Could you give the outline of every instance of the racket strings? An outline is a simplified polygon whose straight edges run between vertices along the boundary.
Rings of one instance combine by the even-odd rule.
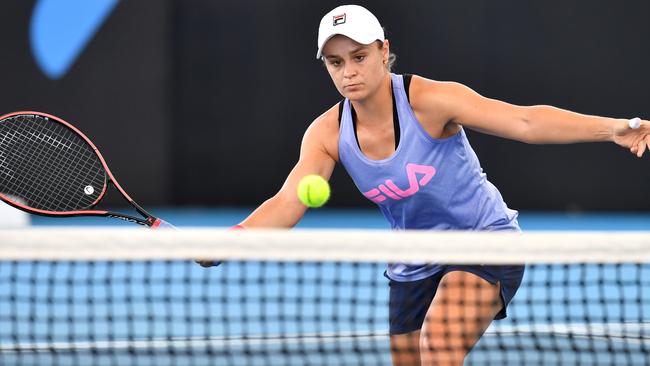
[[[28,182],[36,187],[50,187],[51,191],[49,195],[40,195],[32,201],[35,208],[46,208],[48,201],[58,201],[63,204],[58,206],[63,209],[76,207],[72,195],[66,195],[66,188],[59,183],[62,176],[70,176],[76,173],[69,168],[76,163],[66,158],[62,152],[76,144],[66,143],[59,138],[53,137],[49,134],[46,125],[34,125],[36,131],[29,131],[30,135],[41,140],[53,149],[49,149],[41,150],[41,160],[39,165],[35,160],[29,173],[35,178],[35,182]],[[34,145],[28,145],[29,150],[27,155],[29,158],[40,157],[34,154]],[[68,135],[72,134],[66,129],[60,131]],[[63,138],[70,140],[67,135]],[[40,174],[34,170],[41,170]],[[76,146],[78,152],[80,146]]]
[[[51,163],[50,170],[52,174],[42,175],[41,185],[47,187],[53,187],[52,195],[63,204],[62,209],[73,208],[84,208],[92,204],[92,200],[89,204],[84,196],[92,196],[97,197],[101,191],[91,195],[69,194],[69,185],[60,184],[62,176],[68,184],[70,178],[75,179],[72,183],[73,187],[83,187],[84,182],[92,182],[86,177],[81,177],[79,173],[97,171],[93,164],[88,165],[89,160],[92,164],[97,161],[96,157],[83,142],[79,143],[75,143],[75,139],[80,140],[78,136],[66,128],[61,128],[63,141],[50,140],[45,142],[53,143],[55,149],[51,150],[51,155],[47,157]],[[48,197],[42,196],[39,200],[39,204],[46,205]],[[74,148],[74,154],[65,153],[68,148]],[[41,128],[45,134],[48,132],[44,124]],[[103,168],[98,169],[102,174],[102,186],[103,184]],[[95,183],[93,187],[98,187]]]
[[[56,163],[53,150],[47,151],[41,150],[40,156],[35,156],[34,145],[28,141],[38,136],[41,136],[43,128],[35,124],[30,126],[26,125],[21,129],[11,128],[10,133],[12,144],[9,148],[14,158],[12,162],[19,177],[32,177],[29,180],[21,179],[16,180],[13,187],[10,186],[3,189],[4,192],[9,188],[12,194],[28,202],[23,202],[34,208],[43,208],[43,200],[45,197],[28,194],[33,191],[39,191],[39,187],[45,183],[43,181],[50,178],[51,174],[50,170],[56,167]],[[39,158],[40,162],[37,166],[34,163],[34,158]],[[26,123],[31,123],[28,121],[20,121]]]
[[[28,190],[28,186],[39,187],[49,185],[51,188],[52,170],[56,169],[60,161],[56,161],[58,157],[54,150],[43,152],[40,165],[36,165],[34,159],[35,158],[32,144],[25,144],[21,146],[21,159],[27,163],[20,168],[28,170],[25,174],[34,177],[34,181],[25,181],[21,182],[21,189]],[[34,195],[31,199],[31,206],[37,208],[43,208],[48,197]],[[33,136],[40,136],[44,127],[36,125],[33,131],[24,131]]]
[[[0,122],[0,192],[19,203],[38,209],[57,212],[91,208],[104,190],[106,183],[106,173],[100,160],[91,147],[77,134],[62,124],[37,115],[18,115]]]
[[[51,187],[56,187],[60,188],[52,193],[58,199],[65,204],[64,207],[75,207],[79,204],[78,200],[72,199],[80,196],[66,196],[66,192],[65,187],[61,185],[57,185],[56,179],[60,176],[70,176],[77,173],[74,169],[80,164],[85,164],[84,156],[72,155],[72,160],[66,159],[61,153],[62,150],[54,150],[52,155],[48,156],[49,161],[52,162],[52,169],[56,168],[57,171],[59,171],[58,175],[49,174],[47,175],[43,175],[44,179],[41,183],[46,186]],[[79,152],[81,152],[85,155],[87,155],[87,151],[79,146],[77,146]],[[46,197],[42,197],[38,202],[41,204],[46,204]],[[73,135],[70,131],[64,131],[69,135]]]

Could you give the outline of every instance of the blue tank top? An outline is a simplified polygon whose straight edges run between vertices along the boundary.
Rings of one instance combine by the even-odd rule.
[[[358,145],[353,125],[350,101],[346,99],[343,104],[340,126],[339,149],[339,159],[363,195],[378,205],[379,209],[395,230],[413,229],[436,230],[519,230],[517,219],[518,213],[508,208],[496,187],[488,181],[463,129],[454,135],[444,139],[433,139],[418,121],[409,103],[401,75],[391,74],[393,94],[399,123],[400,141],[394,153],[386,159],[372,160],[364,155]],[[388,277],[397,281],[413,281],[425,278],[442,269],[441,265],[428,263],[390,263],[387,272]]]

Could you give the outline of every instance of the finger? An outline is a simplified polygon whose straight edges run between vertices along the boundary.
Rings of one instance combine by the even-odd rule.
[[[650,144],[650,135],[648,135],[642,140],[641,145],[641,150],[638,154],[637,156],[641,158]]]
[[[632,137],[632,140],[629,145],[630,151],[632,154],[636,155],[638,151],[639,147],[639,143],[643,138],[643,136],[641,135],[636,135]]]
[[[641,158],[646,148],[646,143],[645,139],[643,139],[639,142],[638,146],[639,146],[637,150],[637,157]]]
[[[643,154],[647,147],[647,143],[646,140],[647,136],[643,136],[638,140],[636,140],[633,146],[634,150],[634,154],[638,157],[642,157]]]

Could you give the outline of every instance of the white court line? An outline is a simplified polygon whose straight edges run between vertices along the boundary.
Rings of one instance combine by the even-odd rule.
[[[74,350],[93,350],[163,349],[181,347],[193,348],[210,347],[221,348],[256,345],[293,344],[304,344],[333,343],[343,341],[363,340],[361,341],[388,339],[388,331],[381,331],[372,333],[345,332],[327,333],[257,335],[236,337],[218,337],[162,338],[147,340],[136,340],[130,341],[126,340],[112,341],[80,342],[26,343],[0,345],[0,352],[6,353],[33,352],[44,352]]]
[[[388,340],[388,331],[379,331],[375,332],[345,332],[278,334],[243,336],[239,337],[215,337],[165,338],[86,342],[68,342],[0,344],[0,352],[7,353],[24,353],[29,352],[42,353],[55,351],[104,350],[160,349],[181,348],[223,348],[262,345],[336,343],[340,342],[355,341]],[[579,323],[563,324],[538,324],[495,326],[486,331],[485,336],[502,336],[551,335],[555,336],[590,339],[613,339],[638,344],[650,343],[650,321],[640,323],[599,323],[583,324]]]
[[[558,337],[566,337],[584,339],[607,340],[616,340],[627,343],[634,344],[645,344],[650,346],[650,323],[646,322],[640,323],[580,323],[558,324],[540,324],[508,326],[497,326],[495,330],[488,329],[485,334],[490,334],[502,336],[522,336],[539,334],[550,335]]]

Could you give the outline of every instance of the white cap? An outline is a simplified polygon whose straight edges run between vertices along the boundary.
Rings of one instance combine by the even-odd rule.
[[[378,40],[383,42],[385,38],[383,29],[378,20],[373,14],[362,6],[354,5],[344,5],[336,8],[327,13],[322,19],[320,23],[318,35],[318,49],[316,58],[320,59],[322,55],[322,49],[326,42],[334,36],[339,34],[346,36],[359,43],[366,45]]]

